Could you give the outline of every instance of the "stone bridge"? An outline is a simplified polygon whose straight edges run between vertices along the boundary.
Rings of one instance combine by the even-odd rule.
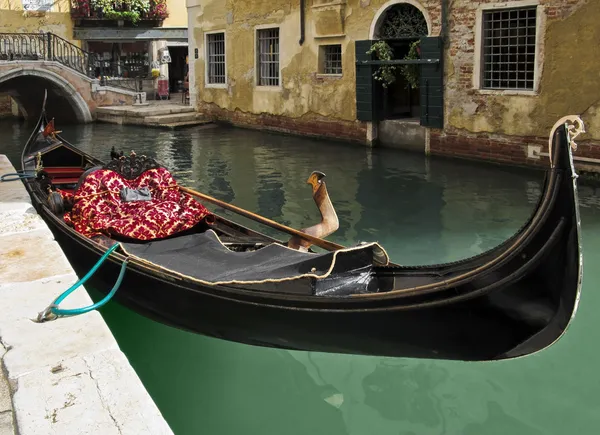
[[[134,103],[136,91],[108,86],[101,86],[99,80],[87,76],[69,67],[58,61],[50,60],[4,60],[0,57],[0,94],[10,95],[19,106],[24,118],[38,117],[44,94],[44,90],[48,89],[48,98],[46,107],[48,115],[63,123],[73,122],[84,123],[92,121],[95,117],[95,112],[98,107],[107,106],[130,105]]]

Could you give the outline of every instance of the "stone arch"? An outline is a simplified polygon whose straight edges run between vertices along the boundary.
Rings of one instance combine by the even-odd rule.
[[[432,25],[431,18],[427,10],[419,1],[413,0],[390,0],[380,7],[372,21],[369,34],[369,39],[374,40],[379,39],[378,32],[385,19],[387,13],[394,5],[404,4],[411,5],[421,12],[427,24],[427,36],[431,36],[432,32]]]
[[[46,69],[44,70],[32,67],[23,67],[19,67],[5,72],[0,72],[0,85],[18,77],[38,77],[44,79],[53,84],[63,97],[69,100],[75,108],[74,112],[79,122],[86,123],[91,122],[93,119],[90,109],[84,98],[71,83],[60,75]]]

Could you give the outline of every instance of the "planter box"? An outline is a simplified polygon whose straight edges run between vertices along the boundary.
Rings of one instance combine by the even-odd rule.
[[[163,19],[140,19],[135,25],[133,22],[121,19],[111,19],[91,17],[73,17],[75,27],[141,27],[145,28],[152,27],[161,27],[163,23]],[[122,25],[118,24],[122,21]]]

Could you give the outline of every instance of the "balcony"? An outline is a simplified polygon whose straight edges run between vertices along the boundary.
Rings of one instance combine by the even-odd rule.
[[[160,27],[165,19],[168,15],[166,0],[124,0],[120,1],[102,0],[72,0],[71,5],[71,16],[76,27]]]

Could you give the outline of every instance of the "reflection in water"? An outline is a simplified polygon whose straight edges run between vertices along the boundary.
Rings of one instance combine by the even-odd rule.
[[[514,418],[506,414],[498,403],[494,402],[488,402],[487,407],[488,414],[486,420],[481,423],[472,423],[466,426],[464,430],[464,435],[479,435],[484,432],[488,435],[503,435],[509,433],[513,435],[542,435],[543,432]]]
[[[600,295],[592,290],[600,281],[600,270],[593,265],[600,261],[600,202],[595,188],[582,187],[581,198],[585,267],[584,287],[578,316],[564,338],[542,353],[513,361],[487,364],[384,358],[287,351],[252,347],[189,334],[150,321],[113,303],[101,310],[120,345],[176,434],[303,434],[325,435],[570,434],[575,424],[578,433],[593,434],[600,423],[597,405],[600,329],[597,318]],[[420,155],[227,128],[170,131],[100,124],[65,128],[65,137],[94,155],[107,160],[111,147],[153,156],[167,165],[181,183],[294,227],[308,227],[320,219],[306,180],[313,169],[326,173],[329,192],[340,219],[340,229],[329,239],[349,246],[363,240],[377,240],[386,247],[394,261],[406,264],[438,263],[460,259],[491,248],[513,234],[529,217],[541,192],[542,173],[434,158],[426,159]],[[0,120],[0,151],[15,161],[31,127]],[[235,220],[272,235],[287,238],[242,217]]]

